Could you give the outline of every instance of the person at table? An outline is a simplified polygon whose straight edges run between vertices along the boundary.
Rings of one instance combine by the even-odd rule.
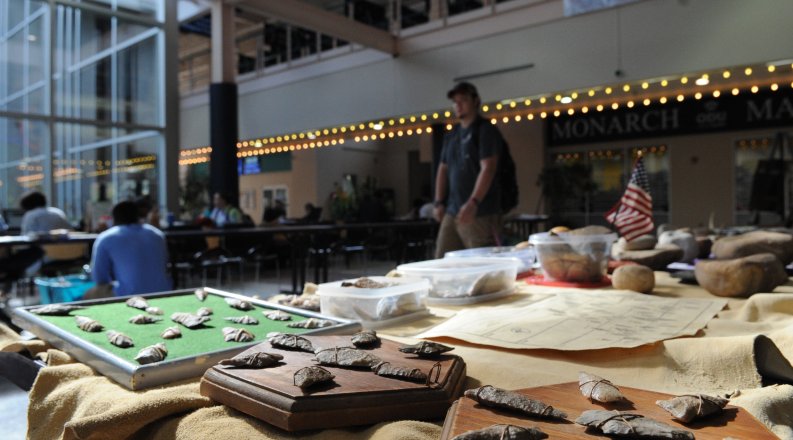
[[[434,218],[441,223],[437,239],[436,258],[442,258],[447,251],[495,245],[500,232],[501,219],[500,188],[496,177],[499,158],[504,142],[499,130],[479,115],[480,97],[475,86],[466,82],[460,82],[446,94],[453,103],[453,109],[459,122],[444,138],[440,164],[437,171]]]
[[[53,230],[62,229],[71,230],[72,226],[67,219],[65,213],[60,209],[53,207],[48,207],[46,196],[40,192],[34,191],[23,196],[20,200],[20,206],[25,213],[24,213],[21,223],[21,233],[24,235],[32,233],[46,233]]]
[[[242,222],[243,218],[241,211],[231,203],[230,196],[218,192],[213,195],[213,208],[207,217],[218,227],[222,227],[228,224],[237,224]]]
[[[164,234],[158,229],[148,224],[141,223],[139,217],[139,208],[134,201],[125,201],[117,204],[112,211],[114,226],[100,234],[94,243],[91,266],[93,279],[97,284],[97,290],[108,295],[93,293],[85,295],[92,298],[109,296],[113,284],[112,293],[116,296],[124,296],[171,290],[172,282],[167,273],[168,253]]]
[[[266,226],[273,226],[279,224],[280,221],[286,217],[286,213],[285,204],[282,199],[276,199],[271,206],[266,207],[263,213],[262,223]]]

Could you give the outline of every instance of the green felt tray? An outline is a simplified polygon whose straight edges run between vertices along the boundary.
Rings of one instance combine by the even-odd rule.
[[[298,314],[291,314],[292,321],[273,321],[264,317],[262,311],[268,312],[275,309],[259,306],[247,312],[231,308],[221,296],[210,294],[203,303],[196,296],[189,292],[175,296],[147,299],[149,304],[160,308],[165,312],[161,321],[151,324],[133,324],[128,322],[129,318],[139,314],[149,315],[141,310],[130,307],[123,302],[110,303],[93,305],[84,310],[74,311],[71,315],[87,316],[100,322],[106,329],[101,332],[85,332],[77,327],[74,316],[41,316],[41,319],[51,323],[64,331],[104,349],[128,361],[132,362],[140,349],[162,341],[168,349],[168,359],[172,360],[201,353],[225,349],[241,343],[235,342],[225,342],[221,331],[223,327],[240,327],[248,330],[255,335],[255,342],[262,342],[266,340],[266,335],[271,332],[306,333],[306,329],[290,328],[287,324],[308,319]],[[170,320],[170,315],[175,312],[184,312],[195,313],[199,307],[210,307],[214,312],[203,328],[189,329]],[[134,346],[125,349],[110,344],[106,336],[107,330],[115,330],[133,338]],[[260,320],[258,325],[244,325],[226,321],[226,317],[242,316],[246,314]],[[173,326],[180,327],[182,338],[168,340],[162,339],[160,335],[164,329]]]
[[[12,309],[12,321],[21,328],[27,330],[130,389],[140,389],[201,375],[207,369],[223,359],[230,358],[252,346],[265,341],[267,334],[276,331],[297,334],[351,334],[360,329],[358,322],[332,317],[327,317],[317,313],[283,306],[211,288],[204,288],[209,294],[205,301],[198,300],[193,289],[144,295],[148,304],[163,309],[162,321],[151,324],[130,324],[129,318],[146,312],[125,305],[126,297],[72,302],[87,308],[71,312],[70,316],[39,316],[28,311],[36,306]],[[170,320],[170,315],[175,312],[195,313],[200,307],[210,307],[213,311],[211,318],[202,328],[192,330]],[[142,365],[133,360],[141,349],[159,342],[166,344],[168,355],[164,361]],[[222,327],[245,328],[255,335],[255,340],[250,342],[224,342]],[[332,320],[337,324],[330,327],[311,330],[287,327],[288,323],[301,321],[312,317]],[[87,316],[100,322],[105,328],[100,332],[85,332],[76,326],[75,315]],[[122,348],[110,344],[106,334],[108,330],[114,330],[125,334],[133,339],[134,347]],[[225,301],[227,297],[247,300],[254,306],[254,310],[242,311],[231,308]],[[293,316],[291,321],[271,321],[262,314],[273,310],[281,310]],[[241,316],[248,314],[260,322],[255,325],[244,325],[226,321],[224,317]],[[182,338],[166,340],[159,336],[169,326],[180,327]]]

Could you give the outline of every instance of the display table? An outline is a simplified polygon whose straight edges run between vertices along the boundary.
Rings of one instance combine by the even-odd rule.
[[[695,337],[668,340],[631,349],[611,349],[563,352],[554,350],[507,350],[469,344],[453,339],[440,340],[456,347],[454,353],[463,357],[467,365],[467,388],[488,384],[509,389],[515,389],[575,381],[580,370],[601,375],[620,385],[674,394],[700,392],[725,394],[741,390],[729,403],[745,408],[781,438],[793,440],[793,385],[762,386],[766,380],[793,384],[793,370],[784,358],[793,359],[793,286],[789,283],[770,294],[757,294],[747,300],[730,300],[728,306]],[[403,421],[351,429],[342,429],[289,434],[200,396],[197,379],[140,392],[128,391],[82,364],[70,362],[68,356],[39,342],[19,343],[6,331],[0,338],[0,345],[6,351],[29,350],[46,358],[50,366],[41,369],[30,393],[29,439],[71,438],[232,439],[263,438],[384,439],[389,438],[436,439],[440,437],[443,420],[429,422]],[[413,342],[412,336],[454,314],[459,308],[432,308],[435,316],[403,326],[382,329],[380,335],[404,342]],[[682,285],[664,273],[656,273],[657,285],[654,294],[658,296],[707,298],[711,295],[699,287]],[[521,295],[532,295],[534,287],[521,284],[519,295],[493,302],[466,307],[489,307],[521,300]]]

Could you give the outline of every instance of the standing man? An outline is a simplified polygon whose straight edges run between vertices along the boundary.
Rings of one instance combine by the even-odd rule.
[[[446,94],[453,103],[453,108],[459,123],[445,136],[439,166],[437,171],[434,207],[434,218],[441,223],[437,239],[436,258],[442,258],[446,252],[461,249],[494,245],[498,240],[501,229],[500,189],[496,175],[504,141],[498,129],[478,115],[481,100],[476,87],[467,82],[460,82]]]

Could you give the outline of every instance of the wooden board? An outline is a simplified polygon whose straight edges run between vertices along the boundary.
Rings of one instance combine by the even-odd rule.
[[[770,440],[778,438],[744,409],[728,405],[721,415],[708,418],[686,425],[672,419],[671,415],[656,405],[654,401],[674,397],[674,396],[634,388],[619,387],[629,401],[621,404],[604,404],[590,403],[579,391],[577,382],[518,390],[517,391],[532,398],[543,402],[567,413],[569,422],[553,422],[535,418],[524,417],[503,411],[485,407],[468,398],[464,397],[455,402],[448,412],[444,425],[441,439],[448,440],[464,432],[482,428],[496,424],[512,424],[521,426],[538,427],[549,435],[549,440],[558,439],[578,439],[609,438],[603,434],[586,432],[585,427],[572,422],[585,410],[604,409],[613,410],[634,411],[667,424],[694,432],[696,440],[722,440],[728,437],[745,440]]]
[[[332,385],[305,392],[293,384],[293,374],[303,367],[316,365],[312,353],[272,348],[269,343],[263,343],[243,352],[240,356],[259,351],[282,354],[284,358],[278,366],[261,370],[231,369],[214,366],[205,373],[200,386],[201,394],[283,429],[291,431],[351,426],[407,419],[419,420],[438,419],[444,416],[452,402],[462,393],[465,380],[465,364],[459,356],[446,354],[434,359],[422,359],[398,351],[399,343],[383,339],[380,346],[368,351],[393,365],[420,369],[426,373],[436,364],[440,362],[440,373],[437,383],[427,385],[378,376],[368,369],[352,369],[325,367],[336,376]],[[306,336],[315,347],[351,346],[350,336]]]

